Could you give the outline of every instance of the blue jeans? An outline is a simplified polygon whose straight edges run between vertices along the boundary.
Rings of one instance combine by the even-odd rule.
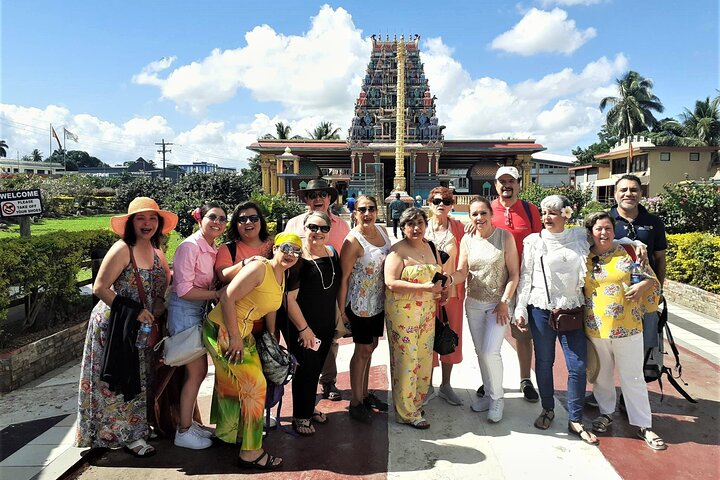
[[[559,339],[564,353],[568,372],[567,391],[567,408],[570,421],[577,422],[581,421],[586,385],[587,340],[583,329],[567,332],[555,332],[549,327],[548,322],[550,311],[529,306],[529,324],[532,331],[535,356],[536,374],[541,401],[543,409],[554,409],[554,391],[553,368],[555,357],[555,347],[556,339]]]
[[[204,318],[207,301],[203,300],[192,301],[183,299],[179,297],[173,291],[168,304],[168,332],[170,336],[175,335],[190,328],[201,324]]]

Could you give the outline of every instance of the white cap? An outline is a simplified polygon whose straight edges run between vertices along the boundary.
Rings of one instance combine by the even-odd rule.
[[[503,175],[509,175],[518,180],[520,179],[520,175],[516,167],[510,166],[503,166],[498,169],[496,173],[495,178],[497,180]]]

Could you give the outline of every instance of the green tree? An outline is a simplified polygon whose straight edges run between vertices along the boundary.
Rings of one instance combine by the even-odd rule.
[[[284,123],[283,122],[279,122],[275,124],[276,129],[277,139],[289,139],[290,137],[291,127],[288,125],[284,125]]]
[[[720,146],[720,96],[717,96],[711,100],[709,96],[704,100],[697,100],[692,111],[686,108],[684,113],[680,115],[683,125],[685,136],[691,138],[701,141],[703,145],[712,146]]]
[[[622,77],[616,80],[618,96],[608,97],[603,98],[598,106],[602,112],[609,106],[606,118],[606,124],[608,131],[621,139],[634,134],[651,130],[657,122],[652,111],[662,113],[664,108],[659,98],[652,93],[653,81],[645,78],[635,71],[629,71]]]
[[[253,157],[248,159],[248,168],[241,168],[241,182],[242,182],[246,192],[253,194],[261,191],[262,187],[262,173],[261,168],[260,155],[256,155]]]
[[[55,150],[49,158],[45,161],[60,163],[65,166],[66,171],[76,171],[80,168],[109,166],[97,158],[84,151],[69,151]]]
[[[37,162],[42,162],[43,160],[42,151],[41,153],[38,149],[34,149],[31,154],[32,160],[32,161]]]
[[[606,127],[604,125],[598,134],[599,142],[594,143],[584,149],[579,146],[572,150],[572,154],[578,159],[574,164],[581,165],[588,164],[596,162],[595,156],[600,154],[609,152],[612,147],[617,141],[617,137],[609,133]],[[604,161],[600,161],[597,163],[609,163],[605,160]]]
[[[8,145],[5,140],[0,140],[0,157],[4,158],[8,155],[7,154]]]
[[[308,132],[311,139],[321,140],[338,139],[340,138],[339,134],[340,128],[333,128],[332,122],[322,121],[315,128],[312,133]]]

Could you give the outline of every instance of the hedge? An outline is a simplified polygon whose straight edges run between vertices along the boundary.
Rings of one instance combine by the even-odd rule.
[[[685,233],[681,234],[667,234],[668,243],[666,277],[672,280],[694,286],[713,293],[720,294],[720,236],[713,235],[708,233]]]
[[[89,231],[71,232],[62,231],[25,238],[0,239],[0,317],[0,321],[7,318],[9,304],[12,300],[40,291],[47,305],[53,305],[54,318],[47,319],[47,324],[53,323],[67,313],[63,308],[79,297],[79,291],[76,285],[76,276],[82,267],[82,263],[89,260],[91,250],[98,248],[108,249],[117,240],[117,236],[109,230],[93,230]]]

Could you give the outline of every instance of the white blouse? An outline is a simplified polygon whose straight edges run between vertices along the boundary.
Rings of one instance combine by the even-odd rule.
[[[517,301],[514,316],[516,320],[522,317],[528,320],[527,306],[532,305],[538,308],[549,310],[554,308],[567,309],[578,307],[584,304],[583,288],[586,271],[586,260],[590,247],[587,229],[580,227],[567,229],[557,234],[544,230],[537,234],[532,234],[525,238]],[[541,264],[541,256],[543,261],[547,286],[547,291]],[[550,301],[548,302],[548,289]]]

